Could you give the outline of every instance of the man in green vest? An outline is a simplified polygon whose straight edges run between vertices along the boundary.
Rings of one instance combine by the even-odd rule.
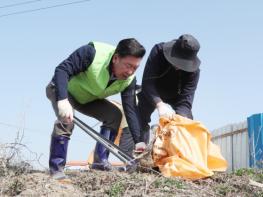
[[[121,97],[125,115],[135,143],[138,147],[141,143],[140,134],[139,117],[137,113],[135,92],[136,84],[136,79],[134,74],[140,63],[145,53],[145,48],[134,38],[120,40],[116,48],[108,44],[99,42],[93,42],[81,47],[75,51],[66,59],[56,67],[54,75],[51,82],[47,85],[46,92],[47,96],[51,102],[56,115],[58,119],[55,123],[51,139],[49,165],[51,175],[56,179],[64,179],[65,175],[63,171],[66,161],[68,142],[72,133],[73,127],[73,109],[98,120],[102,122],[100,134],[111,141],[114,142],[122,117],[122,112],[113,104],[104,98],[121,92]],[[107,170],[111,170],[112,166],[108,161],[109,152],[102,144],[97,143],[95,148],[93,169]]]

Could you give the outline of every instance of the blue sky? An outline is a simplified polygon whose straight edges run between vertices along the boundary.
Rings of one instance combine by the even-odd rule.
[[[0,143],[13,142],[18,130],[24,129],[23,143],[27,145],[29,149],[39,154],[43,154],[40,161],[46,168],[49,151],[49,142],[55,116],[49,101],[45,98],[45,87],[52,77],[55,67],[73,51],[77,48],[93,40],[106,42],[116,45],[120,39],[131,37],[135,37],[144,45],[147,50],[146,56],[136,74],[140,84],[144,65],[150,50],[155,43],[172,40],[184,33],[193,34],[200,42],[201,46],[199,57],[202,61],[200,79],[194,102],[193,111],[195,119],[200,121],[211,130],[232,123],[243,121],[249,116],[263,111],[262,103],[263,97],[262,84],[263,65],[262,61],[263,31],[262,24],[263,18],[262,1],[231,1],[223,0],[215,2],[210,1],[144,0],[123,1],[119,0],[106,1],[100,0],[91,0],[83,3],[12,16],[2,17],[1,16],[8,13],[72,2],[77,0],[43,0],[38,2],[27,5],[7,8],[0,8],[0,54],[1,79],[0,88],[1,92],[0,135]],[[79,129],[76,127],[69,145],[68,160],[84,160],[94,145],[94,141]],[[77,114],[89,125],[95,125],[97,120]],[[0,0],[0,7],[8,4],[24,2],[12,0]],[[152,124],[158,122],[156,111],[152,117]],[[29,158],[31,154],[25,153],[25,157]],[[119,100],[118,95],[112,98]],[[98,125],[95,129],[99,129]]]

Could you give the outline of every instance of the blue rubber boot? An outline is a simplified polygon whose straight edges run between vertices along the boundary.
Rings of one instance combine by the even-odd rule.
[[[62,136],[52,136],[51,140],[50,149],[49,165],[50,173],[55,179],[62,179],[66,178],[66,176],[63,171],[66,163],[67,151],[69,138]]]
[[[110,164],[108,160],[109,154],[109,150],[104,147],[103,145],[98,142],[97,141],[95,148],[94,155],[94,159],[93,163],[91,167],[92,169],[96,169],[100,170],[109,171],[113,169],[111,164]],[[103,137],[111,141],[112,143],[115,140],[117,132],[111,129],[107,128],[101,128],[100,133]]]

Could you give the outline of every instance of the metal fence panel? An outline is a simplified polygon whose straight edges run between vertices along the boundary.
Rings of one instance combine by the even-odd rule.
[[[263,115],[262,113],[260,114],[255,114],[247,118],[248,124],[249,145],[249,156],[250,160],[249,161],[249,165],[250,167],[263,168]]]
[[[212,141],[216,144],[220,146],[221,152],[225,159],[227,160],[228,164],[228,171],[232,171],[240,168],[244,168],[248,167],[248,158],[249,152],[247,129],[247,123],[245,122],[240,122],[242,123],[227,125],[225,126],[215,130],[212,132],[213,138],[212,136]]]

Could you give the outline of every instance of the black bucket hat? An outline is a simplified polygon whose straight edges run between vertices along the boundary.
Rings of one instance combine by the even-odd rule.
[[[165,57],[170,64],[177,68],[188,72],[192,72],[196,71],[199,67],[201,62],[199,58],[198,59],[197,54],[200,48],[200,45],[197,39],[192,36],[193,35],[187,34],[183,34],[185,35],[181,35],[178,39],[168,42],[164,43],[163,48],[163,52]]]

